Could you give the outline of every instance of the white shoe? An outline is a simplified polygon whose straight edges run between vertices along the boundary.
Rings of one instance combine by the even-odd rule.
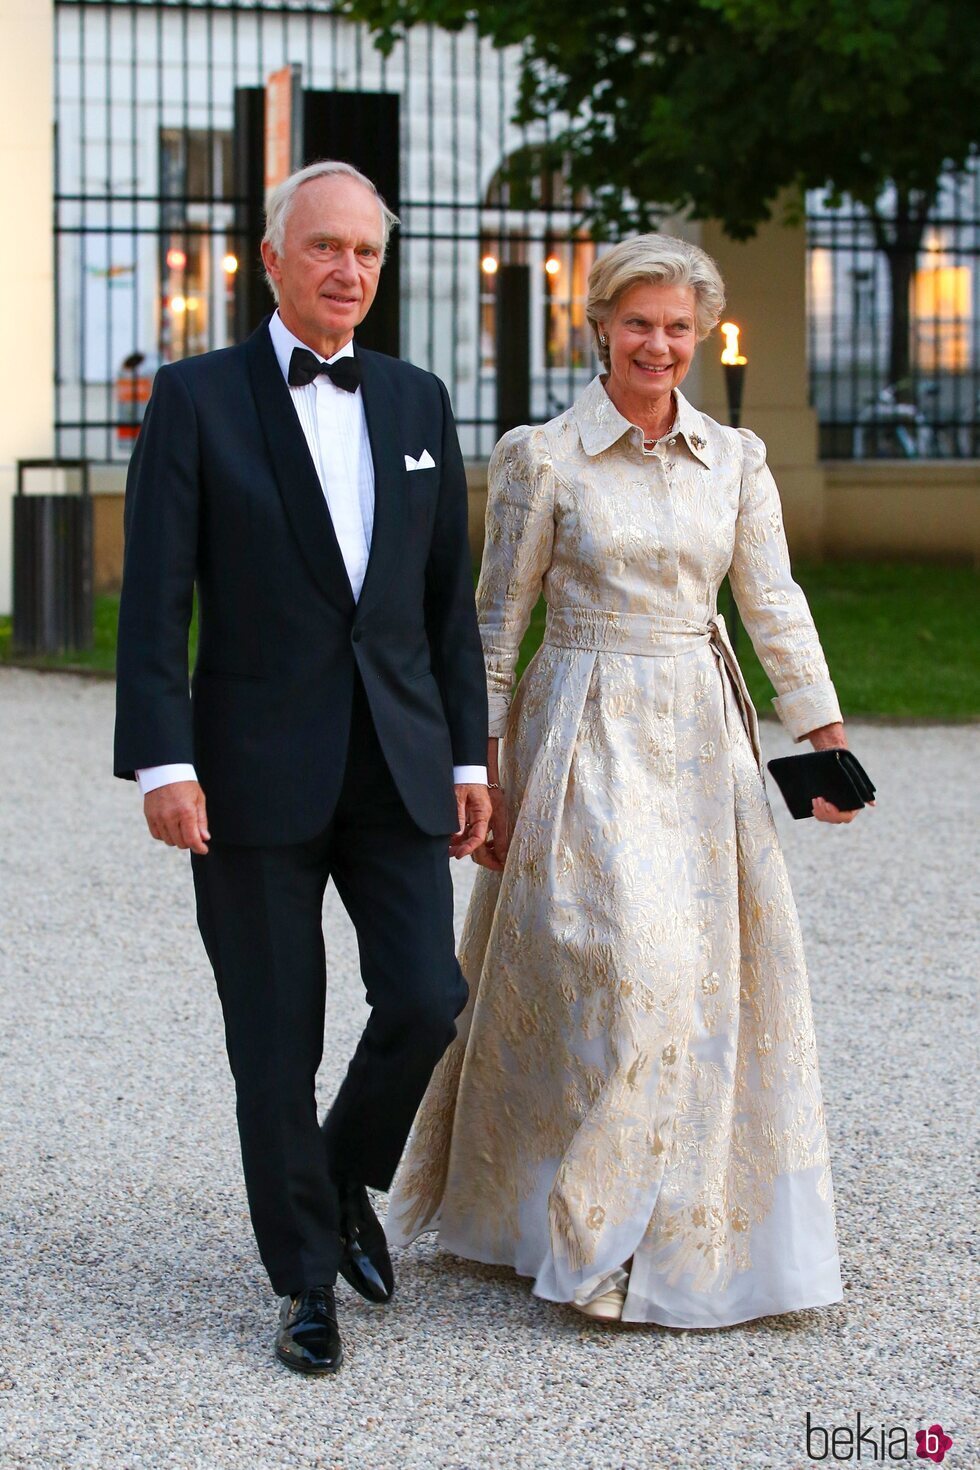
[[[614,1288],[583,1304],[572,1302],[577,1311],[594,1319],[607,1322],[620,1321],[626,1298],[625,1289]]]

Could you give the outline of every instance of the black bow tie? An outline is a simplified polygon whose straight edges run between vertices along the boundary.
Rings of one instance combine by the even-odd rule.
[[[314,381],[321,374],[326,374],[338,388],[351,393],[356,391],[361,381],[361,367],[357,357],[347,356],[330,363],[320,360],[313,352],[301,347],[297,347],[292,350],[288,374],[289,387],[304,386]]]

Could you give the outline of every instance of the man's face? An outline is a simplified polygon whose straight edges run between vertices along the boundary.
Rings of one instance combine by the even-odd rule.
[[[364,184],[344,175],[318,177],[300,186],[287,216],[283,249],[278,253],[265,242],[262,247],[263,262],[280,291],[279,308],[283,322],[293,333],[326,357],[349,341],[356,326],[365,318],[376,294],[382,258],[383,225],[379,200]]]

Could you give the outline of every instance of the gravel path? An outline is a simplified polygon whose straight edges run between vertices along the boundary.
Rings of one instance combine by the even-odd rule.
[[[148,840],[134,789],[109,777],[112,685],[16,671],[0,671],[0,1297],[0,1465],[45,1470],[71,1467],[398,1470],[806,1466],[806,1424],[881,1427],[941,1424],[953,1436],[950,1470],[979,1462],[968,1289],[975,1011],[977,830],[975,729],[853,727],[852,741],[880,786],[881,807],[846,831],[780,820],[807,936],[834,1166],[846,1299],[840,1306],[713,1333],[605,1329],[537,1300],[510,1272],[455,1262],[423,1240],[396,1260],[400,1289],[390,1309],[373,1309],[339,1285],[347,1364],[338,1380],[304,1382],[275,1365],[270,1353],[276,1306],[258,1263],[248,1226],[218,1006],[195,927],[187,859]],[[335,1042],[321,1076],[328,1099],[364,1020],[351,933],[332,892],[324,915],[331,961],[328,1031]],[[460,916],[474,869],[456,867]],[[765,727],[770,756],[789,748],[780,730]]]

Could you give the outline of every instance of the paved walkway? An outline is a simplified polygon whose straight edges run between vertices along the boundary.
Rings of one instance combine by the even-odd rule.
[[[107,684],[4,670],[0,675],[0,1236],[0,1463],[3,1467],[206,1470],[485,1470],[645,1470],[649,1467],[794,1467],[808,1465],[804,1425],[882,1427],[941,1424],[953,1437],[948,1470],[978,1463],[967,1304],[976,974],[977,731],[968,729],[853,727],[852,741],[880,786],[881,807],[846,831],[780,820],[807,936],[833,1156],[846,1293],[843,1305],[713,1333],[604,1329],[535,1299],[512,1273],[456,1262],[422,1241],[396,1260],[400,1291],[389,1310],[371,1309],[342,1284],[339,1293],[349,1363],[337,1381],[303,1382],[276,1366],[269,1355],[276,1310],[249,1235],[217,1002],[194,924],[187,859],[147,838],[134,789],[109,778],[113,688]],[[321,1078],[328,1099],[364,1018],[351,934],[332,894],[325,918],[331,962],[328,1028],[336,1043]],[[473,869],[456,867],[461,912]],[[788,745],[771,724],[764,732],[772,755]]]

